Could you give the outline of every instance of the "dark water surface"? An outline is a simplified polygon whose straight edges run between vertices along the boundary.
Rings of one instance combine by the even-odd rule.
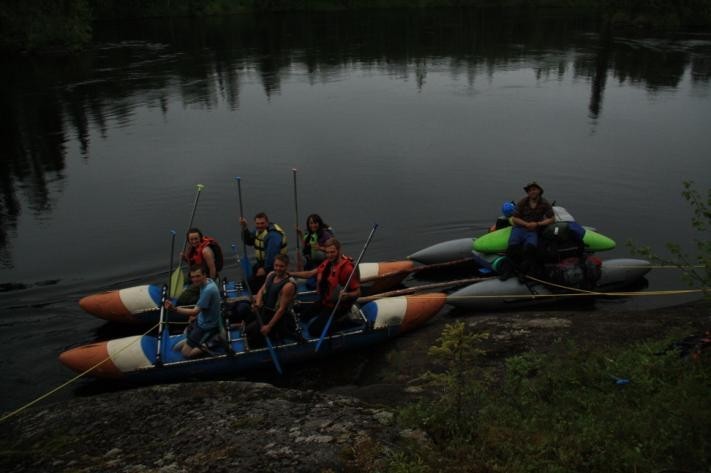
[[[544,184],[546,197],[566,207],[580,221],[617,240],[618,248],[603,257],[628,257],[624,242],[629,239],[664,253],[664,244],[672,240],[691,250],[690,210],[681,196],[682,181],[693,179],[704,193],[711,183],[711,35],[694,33],[661,38],[606,34],[589,18],[557,12],[525,15],[453,10],[422,12],[375,12],[223,18],[205,22],[163,21],[97,26],[98,42],[91,51],[72,57],[37,57],[4,61],[0,108],[3,164],[0,199],[0,292],[2,335],[0,368],[6,388],[0,396],[0,411],[19,406],[69,379],[71,374],[56,362],[57,353],[69,345],[118,334],[79,310],[77,298],[104,289],[161,281],[169,266],[170,230],[185,231],[198,183],[205,184],[194,223],[228,247],[238,240],[236,176],[240,175],[246,215],[264,210],[294,236],[293,167],[298,169],[300,219],[318,211],[335,230],[349,254],[357,255],[373,223],[381,225],[365,260],[401,259],[420,248],[445,240],[480,234],[495,220],[502,202],[522,196],[522,185],[533,178]],[[639,309],[677,304],[689,297],[653,297],[598,304],[600,310]],[[684,288],[676,271],[660,269],[650,273],[648,291]],[[74,393],[71,387],[52,399]]]

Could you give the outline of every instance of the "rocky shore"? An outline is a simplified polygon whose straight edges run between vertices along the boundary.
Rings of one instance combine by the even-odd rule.
[[[354,448],[361,443],[392,444],[400,434],[392,426],[392,412],[371,407],[351,397],[290,389],[280,389],[261,383],[216,381],[212,382],[155,386],[79,399],[29,412],[3,426],[3,450],[0,466],[4,472],[160,472],[166,473],[248,471],[300,472],[341,471],[347,468]]]
[[[394,422],[395,408],[421,395],[420,376],[432,366],[426,351],[436,340],[445,324],[454,320],[464,320],[472,329],[490,332],[485,363],[497,363],[518,352],[549,350],[555,340],[568,339],[580,345],[611,346],[662,336],[672,331],[692,335],[711,329],[711,303],[702,301],[681,306],[647,311],[620,312],[589,310],[533,311],[471,315],[453,311],[440,316],[428,326],[369,353],[355,354],[323,364],[293,368],[285,388],[254,381],[219,381],[153,386],[72,399],[66,402],[31,408],[3,422],[0,437],[0,468],[5,472],[230,472],[253,471],[304,472],[371,471],[402,438],[426,440],[424,433],[400,430]]]

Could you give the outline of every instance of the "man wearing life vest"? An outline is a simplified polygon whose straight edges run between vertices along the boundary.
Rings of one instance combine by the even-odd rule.
[[[289,255],[277,254],[274,261],[274,270],[268,274],[263,285],[255,295],[252,305],[252,309],[261,319],[261,323],[254,319],[246,325],[246,331],[249,342],[250,348],[265,346],[264,337],[269,336],[278,344],[295,331],[294,316],[292,309],[293,302],[296,295],[296,282],[287,272],[289,261]]]
[[[342,255],[340,242],[333,237],[324,243],[326,258],[316,269],[306,271],[292,272],[292,277],[307,278],[316,276],[317,288],[320,298],[315,308],[315,319],[309,327],[310,334],[314,337],[319,337],[330,315],[334,313],[331,329],[335,330],[346,328],[348,324],[348,316],[353,303],[361,294],[359,274],[356,270],[347,287],[345,287],[349,277],[354,270],[354,264],[351,258]]]
[[[216,256],[211,246],[218,243],[214,238],[203,236],[202,232],[197,228],[191,228],[187,233],[188,248],[187,253],[183,255],[183,259],[188,262],[189,267],[199,265],[204,267],[209,278],[216,280],[218,276],[218,270],[216,260]]]
[[[243,218],[239,219],[242,230],[242,238],[245,244],[250,246],[254,246],[256,260],[249,283],[253,291],[257,291],[261,287],[264,282],[266,275],[273,270],[274,261],[277,254],[287,254],[287,238],[285,233],[279,225],[270,222],[267,216],[264,212],[260,212],[255,217],[255,231],[250,231],[247,226],[247,221]]]
[[[554,212],[550,203],[542,197],[543,189],[537,182],[533,181],[524,187],[527,196],[521,199],[517,204],[511,219],[513,226],[508,243],[507,254],[518,270],[520,279],[537,268],[539,232],[544,226],[555,223]]]

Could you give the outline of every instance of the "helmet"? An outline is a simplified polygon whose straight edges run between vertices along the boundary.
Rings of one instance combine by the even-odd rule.
[[[505,217],[509,217],[514,213],[516,209],[516,205],[512,202],[505,202],[502,206],[502,213]]]

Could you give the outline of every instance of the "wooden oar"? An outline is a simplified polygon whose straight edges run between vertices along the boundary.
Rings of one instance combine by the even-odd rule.
[[[358,266],[366,250],[369,245],[378,226],[378,223],[374,224],[362,250],[361,251],[344,286],[344,290],[347,290],[352,278],[358,269]],[[339,291],[335,305],[324,327],[319,340],[314,351],[318,351],[329,329],[342,298],[342,291]]]
[[[184,276],[182,272],[182,266],[183,258],[181,258],[178,267],[171,276],[169,295],[172,297],[177,297],[182,293],[184,286]],[[187,232],[192,228],[194,217],[201,191],[205,186],[201,184],[196,185],[197,190],[193,207],[188,226],[185,233],[186,238],[182,253],[184,255],[188,245],[187,236]]]
[[[477,277],[475,278],[471,278],[435,283],[416,286],[386,292],[358,298],[356,302],[361,303],[368,302],[382,298],[396,296],[411,294],[424,290],[446,287],[452,287],[493,279],[493,277],[487,277],[485,278]]]
[[[377,280],[404,274],[415,273],[426,270],[443,268],[458,265],[475,260],[473,256],[456,260],[449,261],[441,263],[436,263],[428,265],[423,265],[391,272],[380,275],[362,279],[361,283],[371,282]]]

